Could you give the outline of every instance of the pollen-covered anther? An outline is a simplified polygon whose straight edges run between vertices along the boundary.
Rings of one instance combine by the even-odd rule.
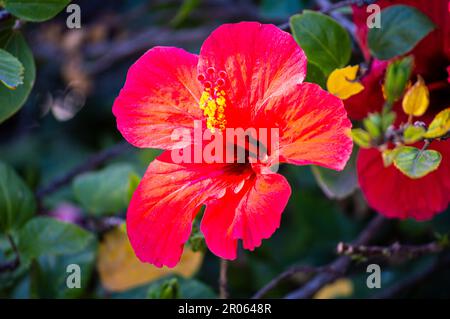
[[[203,113],[206,118],[206,124],[208,129],[214,134],[216,130],[223,131],[226,127],[226,123],[225,110],[227,105],[226,94],[224,87],[226,83],[225,79],[227,75],[225,71],[218,72],[218,77],[216,77],[216,71],[214,67],[210,67],[206,70],[206,74],[199,74],[198,79],[203,85],[204,90],[199,101],[199,106],[203,111]]]

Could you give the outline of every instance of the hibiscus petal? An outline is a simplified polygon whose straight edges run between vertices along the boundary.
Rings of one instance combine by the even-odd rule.
[[[236,116],[227,117],[228,127],[244,127],[243,123],[245,119],[251,121],[251,115],[255,113],[259,105],[273,96],[279,95],[294,85],[300,83],[304,80],[306,72],[306,56],[290,34],[283,31],[273,25],[250,22],[243,22],[235,24],[225,24],[216,29],[205,41],[200,52],[198,72],[207,75],[207,69],[212,66],[217,72],[226,71],[231,91],[227,92]],[[252,109],[252,112],[242,112],[242,108]],[[239,121],[233,124],[234,120]]]
[[[400,218],[402,219],[410,217],[420,221],[430,219],[436,214],[445,210],[450,200],[450,162],[448,159],[450,156],[450,142],[433,142],[429,148],[439,151],[442,155],[443,159],[438,169],[419,179],[411,179],[403,174],[393,165],[385,168],[383,162],[380,151],[373,149],[361,149],[358,154],[357,167],[359,182],[361,188],[369,205],[378,212],[390,218]]]
[[[236,258],[237,240],[242,238],[244,248],[251,250],[261,245],[261,241],[270,237],[280,225],[281,215],[287,203],[291,193],[290,187],[284,176],[277,174],[259,174],[246,181],[243,187],[237,194],[233,191],[228,191],[226,195],[222,198],[208,203],[201,225],[201,229],[204,235],[207,246],[213,253],[223,258],[232,260]]]
[[[350,137],[351,123],[341,100],[312,83],[303,83],[293,88],[284,95],[270,100],[263,106],[264,112],[260,119],[260,127],[271,127],[271,123],[262,124],[262,121],[270,121],[278,126],[280,131],[280,149],[279,153],[280,161],[300,165],[314,164],[338,170],[343,169],[352,151],[352,141]]]
[[[113,112],[116,117],[118,128],[127,141],[138,147],[151,148],[171,149],[175,147],[175,142],[171,140],[171,133],[176,128],[193,128],[194,119],[201,119],[202,115],[198,106],[201,93],[201,88],[197,78],[197,68],[198,57],[181,49],[170,47],[155,47],[144,54],[129,70],[125,84],[113,106]]]
[[[238,184],[246,175],[234,174],[229,170],[229,166],[221,164],[176,164],[172,162],[169,151],[164,153],[150,164],[130,203],[127,214],[127,231],[132,246],[136,254],[141,261],[151,263],[159,267],[163,265],[174,267],[178,262],[183,250],[183,244],[188,240],[191,230],[193,220],[201,205],[208,199],[221,196],[227,187]]]

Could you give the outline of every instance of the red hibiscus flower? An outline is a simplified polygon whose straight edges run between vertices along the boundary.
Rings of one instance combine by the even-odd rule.
[[[358,154],[357,167],[360,186],[370,206],[385,216],[393,218],[413,218],[417,220],[427,220],[446,209],[450,200],[450,141],[432,142],[429,148],[439,151],[442,155],[442,161],[438,169],[419,179],[412,179],[404,175],[394,166],[384,167],[381,153],[375,149],[361,149]],[[433,1],[423,0],[382,0],[377,2],[382,8],[392,5],[403,4],[413,6],[425,14],[436,24],[437,28],[433,31],[416,46],[411,53],[414,57],[415,63],[413,73],[424,77],[430,92],[430,112],[435,114],[450,105],[450,86],[447,80],[448,75],[446,71],[450,62],[450,9],[448,0],[437,0]],[[345,102],[350,117],[356,119],[362,119],[370,112],[381,111],[383,104],[382,83],[387,62],[374,60],[372,67],[362,81],[365,86],[365,90],[359,94],[352,97]],[[368,60],[370,54],[367,48],[367,28],[366,21],[367,17],[366,8],[354,6],[354,20],[357,27],[357,34],[365,56]],[[405,121],[406,117],[398,102],[394,107],[397,113],[396,125]],[[417,119],[429,123],[432,116],[428,115]]]
[[[280,224],[281,215],[292,192],[284,176],[269,171],[278,156],[280,162],[302,165],[315,164],[338,170],[343,169],[351,151],[352,143],[348,135],[351,124],[341,101],[314,84],[303,83],[306,72],[306,56],[290,35],[273,26],[250,22],[222,25],[206,39],[198,56],[173,47],[156,47],[144,54],[129,70],[125,84],[113,106],[118,128],[127,141],[138,147],[166,149],[164,153],[150,164],[130,203],[127,214],[127,229],[131,244],[140,260],[159,266],[165,265],[172,267],[177,264],[190,234],[193,220],[202,206],[206,206],[201,226],[207,246],[214,254],[227,259],[236,258],[238,240],[242,240],[244,248],[252,250],[260,245],[262,240],[270,237]],[[173,151],[182,146],[185,153],[197,147],[196,142],[182,143],[172,140],[174,130],[194,130],[194,121],[201,121],[203,130],[217,137],[227,128],[277,128],[279,132],[279,143],[269,149],[265,160],[239,162],[213,163],[208,162],[178,163],[173,160]]]

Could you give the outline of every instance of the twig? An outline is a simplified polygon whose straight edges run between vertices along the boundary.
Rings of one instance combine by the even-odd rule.
[[[143,31],[134,35],[127,40],[118,42],[113,42],[109,45],[104,47],[102,51],[102,56],[93,62],[85,64],[85,71],[92,76],[107,70],[114,64],[136,54],[144,52],[154,45],[167,45],[165,46],[176,45],[191,44],[197,41],[202,41],[211,31],[213,27],[206,27],[175,31],[165,28],[154,27]]]
[[[5,263],[0,265],[0,273],[9,271],[13,271],[19,267],[20,265],[20,255],[17,247],[12,236],[8,234],[7,237],[15,256],[14,260]]]
[[[258,291],[252,298],[255,299],[259,299],[266,295],[269,291],[273,289],[283,281],[298,273],[306,273],[313,274],[325,272],[326,273],[330,273],[338,275],[343,275],[339,273],[334,269],[330,268],[327,266],[320,267],[302,266],[293,266],[273,279],[265,286]]]
[[[379,293],[372,297],[374,299],[391,299],[396,297],[402,293],[402,292],[410,290],[416,287],[421,283],[427,281],[432,275],[441,270],[449,266],[450,266],[450,254],[441,259],[437,259],[433,264],[426,268],[416,273],[394,285]]]
[[[341,255],[354,256],[360,255],[366,257],[386,257],[399,256],[403,257],[414,258],[422,256],[428,254],[433,254],[441,252],[445,247],[444,245],[438,242],[432,242],[427,244],[419,245],[402,245],[397,242],[391,245],[386,247],[380,246],[371,246],[357,245],[347,244],[340,242],[337,247],[337,253]]]
[[[40,189],[36,193],[36,197],[40,199],[58,190],[62,187],[68,184],[77,176],[85,172],[90,171],[94,169],[108,161],[124,153],[131,147],[128,144],[123,142],[115,145],[92,156],[88,160],[81,164],[75,167],[70,171],[54,180],[47,185]]]
[[[220,298],[223,299],[227,299],[229,295],[228,293],[227,280],[227,274],[228,264],[227,260],[223,259],[220,259],[220,269],[219,284],[219,288]]]
[[[300,288],[286,295],[285,298],[290,299],[296,299],[309,298],[311,297],[324,286],[335,281],[335,280],[341,276],[337,274],[345,274],[348,270],[351,264],[351,258],[347,256],[341,256],[325,267],[336,270],[336,274],[328,273],[319,273],[310,281]],[[353,243],[355,245],[365,245],[375,238],[381,228],[386,225],[387,221],[383,216],[379,215],[374,218]]]

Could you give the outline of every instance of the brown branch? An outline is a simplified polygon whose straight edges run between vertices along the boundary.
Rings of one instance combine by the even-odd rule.
[[[107,70],[114,64],[136,54],[144,52],[153,46],[158,45],[168,46],[173,45],[181,46],[185,44],[191,44],[196,41],[200,42],[204,40],[212,30],[212,27],[205,27],[174,31],[167,28],[153,27],[138,33],[126,40],[124,40],[113,42],[103,48],[102,53],[98,52],[96,53],[102,55],[101,57],[90,63],[86,63],[85,68],[86,72],[92,76]]]
[[[394,298],[398,296],[405,291],[409,291],[415,288],[422,283],[427,281],[431,277],[438,272],[450,266],[450,255],[446,256],[435,261],[428,267],[418,272],[390,287],[372,297],[374,299],[390,299]]]
[[[286,295],[285,298],[290,299],[295,299],[310,298],[325,285],[333,282],[347,272],[352,262],[350,257],[346,256],[342,256],[324,267],[335,270],[336,273],[319,273],[311,280],[303,286],[296,290]],[[352,243],[355,245],[365,245],[375,238],[379,231],[381,229],[387,224],[387,220],[380,215],[377,215],[360,234],[357,239]]]
[[[273,279],[265,286],[258,291],[252,298],[255,299],[259,299],[265,296],[269,291],[273,289],[283,281],[291,277],[296,274],[301,273],[313,274],[320,273],[329,273],[341,276],[342,274],[334,269],[327,266],[318,267],[306,266],[293,266],[284,272],[280,274]]]
[[[391,257],[395,256],[411,258],[416,258],[424,255],[431,254],[435,254],[440,252],[446,248],[446,246],[439,242],[433,242],[421,245],[402,245],[397,242],[389,246],[376,246],[354,245],[340,242],[337,247],[337,253],[340,255],[354,256],[373,257]]]
[[[351,258],[344,256],[327,265],[319,267],[295,266],[290,268],[276,277],[254,295],[253,298],[261,298],[283,281],[297,273],[305,273],[318,274],[312,280],[307,283],[301,288],[287,295],[286,298],[307,298],[313,295],[322,287],[327,284],[344,275],[347,271],[351,263]],[[354,242],[354,244],[361,245],[366,244],[375,237],[378,232],[386,223],[386,219],[378,215],[378,216],[373,219]]]
[[[13,271],[19,267],[20,265],[20,255],[17,247],[12,236],[8,234],[7,238],[13,251],[15,255],[15,257],[12,261],[4,263],[5,264],[0,264],[0,273],[5,272]]]
[[[36,197],[41,200],[43,197],[53,193],[58,190],[62,187],[68,184],[77,176],[85,172],[93,170],[108,161],[122,154],[131,148],[127,143],[123,142],[111,147],[96,154],[89,158],[84,162],[74,168],[65,174],[57,178],[51,182],[47,185],[43,187],[36,192]]]
[[[220,259],[220,267],[219,284],[219,288],[220,298],[223,299],[227,299],[229,295],[228,293],[227,280],[227,276],[228,264],[227,260],[223,259]]]

